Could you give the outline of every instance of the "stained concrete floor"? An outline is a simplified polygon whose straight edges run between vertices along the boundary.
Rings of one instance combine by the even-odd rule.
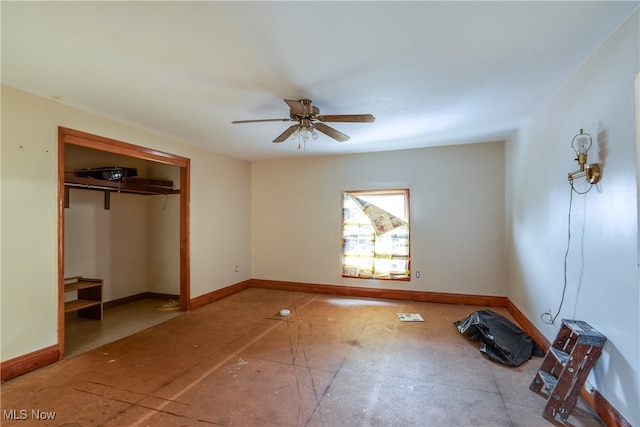
[[[3,383],[0,391],[4,425],[117,426],[384,426],[541,426],[557,424],[541,417],[545,400],[527,388],[543,359],[535,358],[515,369],[489,361],[478,352],[479,345],[460,335],[453,323],[481,307],[353,298],[251,288],[145,330]],[[581,400],[564,425],[600,427],[601,423]],[[399,322],[398,313],[420,313],[426,322]],[[20,422],[6,419],[9,410],[26,411],[27,419]],[[56,414],[54,419],[45,422],[35,419],[33,410]],[[292,315],[283,318],[278,312],[287,307]],[[507,316],[506,310],[493,308],[497,312]]]
[[[145,298],[103,310],[103,321],[79,317],[74,313],[67,315],[65,322],[65,356],[70,357],[80,354],[92,349],[128,336],[183,314],[178,311],[160,311],[155,308],[169,302],[167,300],[152,298]]]

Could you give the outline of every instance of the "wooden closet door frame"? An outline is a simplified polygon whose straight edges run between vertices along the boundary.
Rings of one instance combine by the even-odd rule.
[[[190,293],[190,244],[189,229],[190,171],[190,159],[180,156],[123,142],[59,126],[58,131],[58,291],[58,337],[59,359],[64,358],[65,338],[64,281],[64,172],[65,144],[71,144],[93,149],[176,166],[180,167],[180,309],[185,312],[191,308]]]

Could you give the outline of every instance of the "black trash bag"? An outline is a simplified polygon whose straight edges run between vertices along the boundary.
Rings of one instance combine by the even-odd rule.
[[[520,365],[528,360],[533,356],[542,357],[544,353],[528,334],[502,315],[488,310],[479,310],[472,313],[464,319],[453,322],[462,335],[472,340],[481,342],[485,345],[480,348],[480,352],[491,360],[510,366],[515,367]]]

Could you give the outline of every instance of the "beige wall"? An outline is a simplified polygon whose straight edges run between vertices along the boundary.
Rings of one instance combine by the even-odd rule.
[[[352,286],[499,296],[506,295],[506,269],[504,247],[504,143],[493,143],[329,157],[306,157],[252,162],[252,278]],[[341,277],[341,192],[345,190],[368,190],[386,188],[410,188],[411,260],[412,278],[410,282],[365,280]],[[415,277],[416,270],[421,272],[420,279]]]
[[[145,291],[151,292],[180,295],[179,262],[180,253],[179,248],[179,230],[180,208],[178,194],[167,196],[156,196],[144,197],[146,204],[145,216],[148,228],[146,239],[147,278]]]
[[[1,319],[1,357],[3,361],[53,345],[57,343],[57,204],[57,128],[62,126],[191,158],[191,297],[195,297],[250,278],[250,163],[209,152],[191,145],[72,108],[2,86],[1,195]],[[235,265],[240,265],[240,271],[235,273]]]
[[[69,208],[65,209],[65,277],[79,276],[100,278],[104,280],[103,298],[105,302],[145,292],[156,292],[176,295],[180,293],[179,278],[180,257],[179,224],[179,195],[151,196],[111,193],[110,210],[104,210],[104,196],[102,192],[71,189]]]
[[[640,69],[640,41],[639,16],[637,12],[606,41],[507,144],[507,203],[509,271],[509,297],[550,341],[555,337],[563,318],[584,320],[608,337],[604,352],[588,380],[633,425],[640,425],[640,376],[638,242],[637,172],[634,81]],[[593,146],[589,153],[589,161],[603,163],[603,180],[585,195],[573,194],[571,238],[567,260],[567,285],[565,302],[554,326],[543,323],[540,315],[550,310],[555,314],[560,304],[564,281],[564,259],[568,243],[568,218],[570,189],[566,174],[576,169],[575,155],[570,145],[573,138],[582,128],[593,137]],[[586,189],[583,181],[575,185],[581,190]]]
[[[112,194],[111,199],[111,209],[105,211],[103,192],[70,189],[70,207],[64,211],[65,221],[65,238],[64,277],[81,276],[92,278],[104,279],[103,298],[105,302],[147,291],[147,237],[148,233],[146,209],[146,201],[144,197],[130,194]]]

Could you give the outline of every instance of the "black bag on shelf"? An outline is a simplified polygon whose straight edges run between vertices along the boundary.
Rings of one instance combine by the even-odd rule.
[[[137,176],[137,169],[135,168],[120,167],[114,166],[104,166],[106,167],[94,168],[87,168],[76,172],[76,176],[83,177],[89,177],[97,179],[112,181],[120,181],[126,177],[133,177]]]

